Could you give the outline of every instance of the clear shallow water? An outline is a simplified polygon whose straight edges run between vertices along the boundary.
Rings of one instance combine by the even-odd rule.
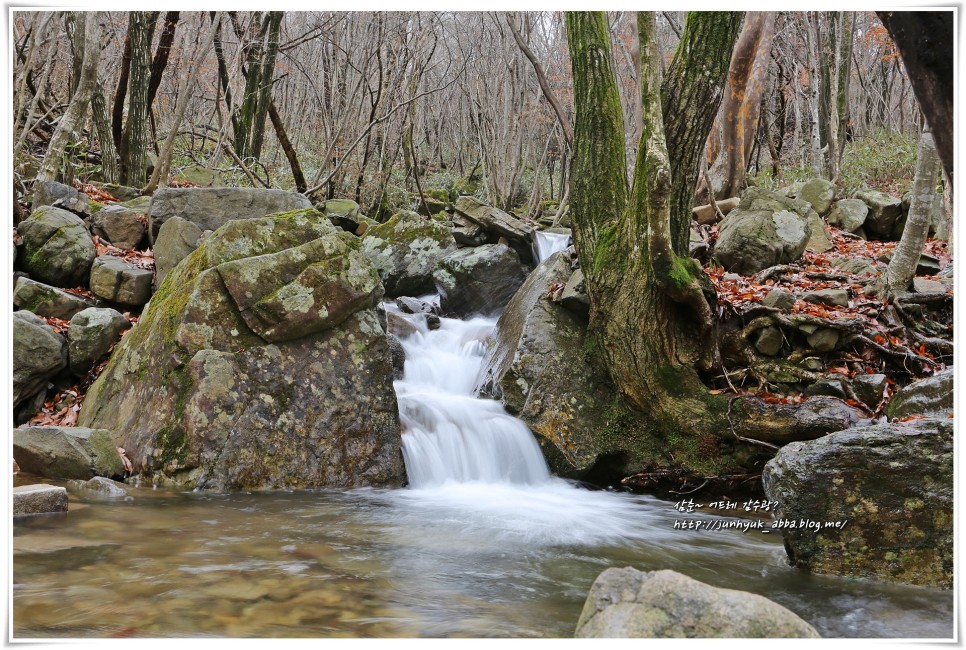
[[[485,338],[494,325],[493,319],[448,320],[432,333],[415,317],[419,331],[404,342],[407,358],[404,378],[395,383],[403,425],[403,450],[412,487],[398,490],[336,490],[220,495],[131,488],[129,499],[102,500],[74,493],[69,514],[22,519],[14,523],[14,637],[207,636],[288,637],[571,637],[590,584],[609,566],[632,566],[641,570],[673,569],[716,586],[755,592],[779,602],[812,623],[823,636],[951,638],[953,596],[948,592],[802,574],[786,566],[780,536],[756,532],[675,530],[674,520],[696,517],[677,513],[670,503],[647,497],[582,489],[550,476],[530,432],[493,401],[472,398]]]

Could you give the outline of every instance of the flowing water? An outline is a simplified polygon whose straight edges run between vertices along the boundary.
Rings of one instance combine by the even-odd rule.
[[[779,535],[758,532],[678,530],[673,526],[682,516],[671,503],[644,496],[587,490],[550,476],[531,433],[496,402],[474,398],[473,391],[492,319],[442,320],[439,330],[429,331],[420,317],[412,317],[420,329],[403,342],[407,355],[404,378],[396,382],[410,487],[396,490],[329,490],[220,495],[130,488],[128,498],[105,500],[75,492],[69,514],[19,519],[13,529],[13,631],[15,638],[113,636],[385,637],[571,637],[588,589],[598,574],[609,566],[632,566],[641,570],[673,569],[710,584],[762,594],[793,610],[828,637],[951,638],[953,631],[952,592],[804,574],[787,566]],[[715,514],[686,515],[711,521]]]
[[[570,243],[571,235],[563,233],[558,233],[542,231],[534,231],[533,250],[534,258],[538,263],[555,253],[566,249]]]

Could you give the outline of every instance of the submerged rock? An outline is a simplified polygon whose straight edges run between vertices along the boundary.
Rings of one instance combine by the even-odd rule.
[[[575,638],[817,638],[818,634],[814,628],[788,609],[757,594],[711,586],[671,570],[642,572],[630,567],[607,569],[598,576],[591,588],[577,624]]]
[[[900,424],[880,424],[855,427],[814,440],[788,444],[764,467],[763,482],[768,499],[779,503],[775,518],[796,523],[781,529],[791,564],[817,573],[861,577],[942,588],[952,588],[953,552],[953,421],[926,419]]]
[[[104,372],[90,389],[80,415],[80,424],[115,430],[117,445],[125,448],[136,473],[184,486],[223,490],[279,487],[399,485],[404,477],[389,344],[375,309],[383,291],[377,274],[354,235],[338,231],[323,214],[311,209],[255,219],[232,221],[217,230],[167,276],[138,325],[122,339]]]

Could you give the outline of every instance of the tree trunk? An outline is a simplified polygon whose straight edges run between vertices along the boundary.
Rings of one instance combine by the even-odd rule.
[[[691,212],[704,146],[721,102],[732,52],[742,24],[743,12],[688,12],[682,38],[664,79],[661,91],[664,108],[663,119],[668,150],[675,154],[671,161],[671,242],[674,253],[687,256]],[[644,44],[641,49],[643,59]]]
[[[156,51],[151,64],[147,102],[149,112],[153,103],[167,65],[170,52],[175,36],[177,25],[180,19],[180,11],[168,11],[165,15],[164,24]]]
[[[806,12],[813,16],[803,15],[804,29],[806,40],[807,63],[809,70],[808,106],[811,123],[810,127],[810,155],[813,174],[817,177],[824,178],[826,174],[821,140],[820,97],[821,84],[818,57],[818,50],[819,46],[818,33],[814,12]]]
[[[151,64],[148,16],[145,12],[130,12],[129,34],[131,51],[128,91],[128,109],[122,136],[122,151],[120,176],[122,184],[138,187],[146,185],[148,160],[147,154],[148,110],[147,102]]]
[[[44,159],[37,174],[37,180],[56,180],[64,177],[66,148],[69,144],[77,141],[85,119],[95,85],[100,54],[100,47],[85,47],[83,60],[80,68],[81,72],[76,90],[72,96],[68,107],[58,123],[51,139]],[[86,43],[98,43],[100,36],[97,12],[78,12],[75,19],[77,32],[83,34]]]
[[[852,64],[852,44],[854,36],[855,22],[854,12],[844,12],[841,30],[841,38],[838,49],[840,64],[838,72],[836,103],[837,118],[839,127],[838,138],[838,146],[836,154],[836,168],[840,169],[845,145],[847,141],[851,123],[849,103],[849,94]]]
[[[295,150],[288,137],[282,120],[275,106],[274,102],[269,101],[269,116],[279,142],[288,161],[293,174],[293,178],[297,192],[303,193],[307,191],[307,184]]]
[[[753,139],[758,127],[761,103],[775,29],[775,12],[749,12],[735,47],[729,67],[728,78],[721,109],[721,148],[711,172],[712,178],[719,179],[715,192],[716,198],[726,198],[738,195],[746,187],[745,175],[749,165]]]
[[[936,186],[941,169],[935,143],[931,134],[927,131],[922,134],[918,147],[916,172],[912,192],[912,199],[906,223],[899,243],[885,272],[885,284],[890,291],[906,291],[912,281],[928,232],[932,218],[937,206],[937,198]]]
[[[954,15],[952,11],[882,11],[876,13],[889,32],[896,44],[917,99],[935,140],[937,150],[947,175],[953,180],[954,113],[953,108],[954,66]]]
[[[113,136],[102,83],[98,78],[91,99],[91,111],[94,128],[100,146],[101,156],[101,169],[104,182],[111,183],[117,183],[119,179],[119,173]]]
[[[272,78],[279,45],[278,39],[283,12],[273,11],[264,16],[261,27],[250,46],[245,73],[246,79],[245,91],[235,132],[235,150],[240,158],[258,158],[261,152],[266,118],[268,114],[268,104],[271,96]]]

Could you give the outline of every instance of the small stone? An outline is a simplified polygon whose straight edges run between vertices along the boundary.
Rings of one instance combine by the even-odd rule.
[[[790,312],[794,305],[797,298],[791,293],[781,289],[773,289],[767,294],[761,302],[764,306],[776,308],[784,312]]]
[[[862,402],[871,407],[875,408],[883,398],[885,388],[888,380],[885,374],[865,374],[854,377],[852,381],[855,394]]]
[[[849,305],[849,299],[848,292],[843,289],[822,289],[824,290],[809,291],[801,294],[801,299],[807,302],[826,305],[848,307]]]
[[[806,357],[802,362],[802,366],[807,370],[814,372],[819,372],[823,370],[824,366],[823,362],[817,357]]]
[[[585,317],[589,317],[590,305],[590,301],[586,291],[583,273],[581,269],[576,269],[567,282],[560,298],[560,304],[569,310]]]
[[[917,293],[946,293],[946,286],[941,282],[920,277],[913,277],[913,290]]]
[[[433,305],[424,302],[414,298],[404,296],[396,299],[395,303],[403,313],[411,314],[428,313],[433,313],[434,311]]]
[[[68,496],[65,488],[43,484],[34,484],[16,487],[12,489],[13,503],[13,517],[50,513],[67,512],[68,508]]]
[[[426,316],[427,328],[430,330],[438,330],[441,326],[441,322],[439,316],[435,314],[427,314]]]
[[[819,352],[829,352],[834,350],[839,340],[839,331],[828,328],[822,328],[817,330],[812,334],[807,337],[808,344],[814,349]]]
[[[770,356],[774,356],[778,354],[781,349],[783,342],[783,335],[779,328],[770,326],[761,329],[755,342],[756,349],[763,354]]]
[[[840,377],[821,379],[805,389],[804,393],[809,396],[816,396],[821,395],[835,397],[843,399],[847,398],[847,392],[845,386],[845,381]]]
[[[116,257],[105,255],[96,258],[91,269],[90,286],[92,292],[106,300],[124,305],[137,306],[146,304],[150,300],[152,286],[153,272],[133,266]]]

